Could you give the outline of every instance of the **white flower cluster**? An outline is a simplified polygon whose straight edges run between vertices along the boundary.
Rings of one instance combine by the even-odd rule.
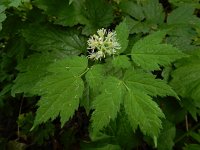
[[[119,43],[118,42],[116,38],[116,32],[106,31],[106,29],[102,28],[103,29],[99,29],[97,32],[98,35],[94,34],[95,35],[91,36],[87,42],[89,47],[88,46],[89,52],[88,58],[95,60],[101,60],[101,59],[106,57],[106,55],[110,56],[116,54],[116,50],[121,48]]]

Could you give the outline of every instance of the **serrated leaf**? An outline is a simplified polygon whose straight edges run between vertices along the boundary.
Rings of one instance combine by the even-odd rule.
[[[162,126],[160,118],[165,117],[161,110],[158,106],[156,102],[154,102],[150,96],[165,96],[169,95],[177,97],[176,93],[163,81],[155,78],[153,75],[139,71],[127,71],[124,76],[123,81],[119,80],[114,77],[110,77],[104,80],[104,84],[100,88],[101,94],[98,95],[93,102],[93,107],[95,110],[92,116],[92,120],[96,120],[92,124],[92,128],[94,128],[94,131],[97,132],[107,126],[111,119],[115,119],[117,111],[119,111],[121,102],[119,102],[121,97],[124,96],[124,103],[125,111],[128,116],[128,119],[134,131],[136,130],[139,125],[142,132],[152,137],[153,138],[158,137],[159,132]],[[114,104],[118,102],[116,106]],[[117,108],[115,110],[113,106]],[[101,117],[101,120],[97,119]],[[151,128],[151,130],[148,129]]]
[[[158,106],[157,103],[154,102],[151,97],[147,95],[143,92],[138,90],[128,90],[128,91],[125,97],[124,102],[125,112],[127,113],[128,117],[129,120],[133,130],[135,131],[137,129],[138,125],[143,134],[148,135],[152,137],[158,137],[159,132],[162,127],[160,118],[162,118],[165,116],[164,115],[161,110]]]
[[[174,96],[178,98],[176,94],[172,89],[171,87],[167,85],[164,81],[157,79],[152,75],[148,73],[143,72],[139,70],[134,70],[136,71],[127,71],[124,76],[123,82],[127,90],[127,93],[125,93],[124,103],[125,111],[127,114],[131,125],[134,131],[135,130],[136,130],[138,126],[144,134],[146,134],[154,138],[158,137],[159,132],[162,127],[160,118],[161,118],[165,117],[161,110],[158,106],[156,102],[153,101],[151,96],[165,96],[169,95]]]
[[[71,26],[75,25],[79,23],[86,26],[83,28],[83,33],[87,35],[96,32],[97,29],[104,27],[106,27],[112,23],[113,19],[113,10],[111,6],[111,5],[103,0],[96,0],[95,3],[92,1],[88,0],[84,1],[85,0],[74,1],[69,6],[69,1],[63,0],[60,1],[59,3],[55,0],[48,1],[46,0],[35,0],[35,3],[37,6],[45,11],[45,13],[54,18],[54,23],[65,26]]]
[[[45,122],[51,118],[51,120],[55,119],[58,115],[60,115],[61,121],[61,126],[63,126],[67,120],[68,121],[73,115],[75,110],[78,108],[79,104],[79,99],[82,95],[84,89],[84,85],[83,82],[81,78],[81,73],[86,69],[87,65],[87,59],[84,57],[73,57],[71,58],[67,58],[63,60],[59,61],[56,62],[48,67],[48,69],[52,74],[46,77],[42,80],[34,87],[35,91],[41,95],[41,98],[38,103],[39,108],[38,109],[36,113],[36,117],[34,123],[33,128],[37,126],[39,124]],[[77,62],[76,65],[72,63]]]
[[[158,150],[172,150],[174,145],[174,139],[176,135],[176,130],[175,125],[174,125],[170,122],[166,120],[163,123],[163,128],[159,136],[158,141]]]
[[[83,17],[81,13],[82,7],[84,3],[83,2],[85,1],[81,0],[77,1],[73,1],[73,3],[69,4],[71,2],[68,0],[60,0],[59,2],[56,0],[34,0],[35,5],[39,8],[44,10],[46,14],[53,18],[55,24],[57,24],[65,26],[73,26],[79,23],[82,23]]]
[[[151,75],[153,74],[142,72],[144,71],[127,71],[124,76],[124,80],[127,86],[131,88],[133,90],[138,90],[142,91],[151,96],[173,96],[178,98],[177,94],[174,91],[165,81],[159,79],[155,79],[155,76]]]
[[[116,52],[121,53],[125,51],[128,45],[129,30],[127,24],[126,25],[126,20],[125,20],[119,24],[116,28],[117,39],[121,47],[121,49]]]
[[[186,56],[186,55],[181,52],[176,48],[171,45],[167,44],[160,44],[164,37],[166,33],[165,31],[158,31],[142,39],[135,43],[135,44],[132,48],[132,58],[136,64],[147,70],[159,70],[161,64],[161,66],[169,65],[172,62],[176,60]]]
[[[122,9],[122,11],[128,14],[138,20],[141,21],[145,18],[143,10],[141,5],[135,4],[134,2],[128,1],[124,1],[120,2],[120,6],[119,4],[120,9]]]
[[[73,54],[79,54],[86,49],[84,41],[73,31],[69,31],[67,32],[53,28],[44,27],[38,26],[32,26],[27,29],[23,30],[23,34],[25,38],[28,42],[32,44],[32,49],[39,51],[65,51],[66,53]]]
[[[111,5],[107,2],[103,0],[96,0],[95,2],[90,0],[86,0],[85,5],[85,10],[82,11],[83,14],[85,18],[86,19],[84,24],[86,25],[83,29],[83,34],[89,35],[90,34],[94,33],[99,29],[103,27],[105,28],[109,26],[112,22],[114,18],[113,15],[113,10]]]
[[[172,76],[173,78],[170,84],[174,88],[177,93],[183,97],[190,97],[194,99],[194,102],[200,102],[200,62],[199,57],[197,57],[193,56],[193,57],[186,59],[180,62],[180,64],[177,69],[173,72],[172,71]]]
[[[128,57],[124,55],[120,55],[113,58],[115,59],[112,60],[112,64],[115,68],[119,68],[126,69],[130,67],[131,67],[131,63]]]
[[[164,18],[165,16],[164,11],[162,6],[163,5],[159,3],[159,0],[153,0],[149,1],[144,1],[143,4],[144,5],[143,8],[144,13],[145,17],[148,21],[153,23],[160,24],[164,22]]]
[[[166,38],[166,42],[171,44],[178,48],[179,50],[184,51],[190,51],[192,49],[196,49],[195,45],[191,44],[192,42],[193,44],[195,34],[196,34],[191,26],[182,25],[181,27],[181,25],[177,25],[176,28],[173,24],[174,28],[173,29],[168,31],[168,37]],[[184,22],[187,23],[189,22]]]
[[[17,71],[18,70],[21,72],[16,76],[18,77],[14,80],[14,84],[12,88],[11,95],[14,96],[16,95],[14,94],[21,93],[30,94],[33,92],[32,89],[37,82],[47,74],[46,67],[55,60],[55,56],[53,54],[47,53],[43,53],[45,54],[35,54],[30,56],[19,64],[17,67]]]
[[[200,25],[198,22],[199,22],[199,18],[198,18],[194,15],[193,14],[195,10],[195,8],[191,5],[185,5],[181,6],[174,10],[170,13],[167,19],[167,23],[171,25],[172,24],[179,24],[177,25],[184,24],[196,24]]]
[[[140,33],[140,32],[144,33],[148,33],[158,28],[158,25],[160,25],[164,23],[164,18],[165,16],[164,11],[161,4],[160,4],[158,0],[153,0],[149,1],[140,1],[134,2],[126,1],[122,1],[119,6],[122,10],[122,12],[124,12],[134,18],[129,18],[128,23],[129,21],[130,34],[135,33]],[[127,15],[126,17],[128,17]]]
[[[111,120],[113,120],[117,117],[117,113],[120,109],[120,105],[122,102],[123,88],[121,84],[121,81],[116,78],[112,77],[108,77],[104,82],[103,86],[101,88],[101,94],[96,97],[92,103],[92,108],[96,109],[95,110],[92,115],[91,119],[92,123],[92,131],[94,134],[99,132],[99,131],[103,129],[103,127],[107,126]],[[100,118],[102,119],[99,119]]]

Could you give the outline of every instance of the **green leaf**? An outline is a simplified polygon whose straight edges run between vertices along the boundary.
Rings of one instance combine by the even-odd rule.
[[[168,1],[174,5],[178,6],[185,5],[185,4],[190,5],[199,6],[199,0],[170,0]]]
[[[158,137],[159,132],[162,127],[160,118],[162,118],[165,116],[164,115],[161,110],[158,106],[156,102],[153,101],[151,97],[147,95],[143,92],[138,90],[128,90],[127,94],[125,96],[124,102],[125,112],[127,113],[128,117],[129,120],[133,130],[135,131],[139,125],[141,132],[152,137]]]
[[[168,121],[166,119],[163,123],[163,129],[162,129],[158,139],[158,150],[172,150],[174,145],[174,139],[176,135],[176,130],[175,125],[174,125]]]
[[[105,79],[104,74],[105,74],[103,68],[103,66],[101,65],[94,65],[94,67],[93,65],[87,73],[85,77],[86,77],[86,81],[89,83],[89,87],[94,90],[98,90],[101,85],[102,85],[103,81],[104,77]]]
[[[180,63],[177,69],[173,72],[172,73],[172,78],[173,78],[170,84],[180,96],[185,97],[189,97],[193,98],[195,103],[200,103],[200,61],[199,57],[194,56],[187,59],[183,59]]]
[[[129,30],[127,24],[126,25],[126,20],[125,20],[119,24],[116,28],[115,31],[116,29],[117,38],[119,43],[121,47],[121,49],[117,52],[120,53],[121,53],[125,51],[128,45]]]
[[[200,131],[199,133],[191,132],[188,134],[199,143],[200,143]]]
[[[122,1],[119,6],[125,14],[129,14],[126,17],[126,18],[128,17],[129,18],[128,22],[129,22],[130,33],[140,33],[140,32],[144,33],[148,33],[157,29],[159,24],[160,26],[162,23],[163,25],[165,16],[164,11],[161,4],[160,4],[158,0],[153,0],[149,1],[145,0],[146,1],[137,1],[133,2],[129,1]],[[128,16],[129,15],[132,17],[132,19]]]
[[[184,150],[199,150],[200,148],[200,144],[188,144],[190,145],[186,145],[183,149]]]
[[[44,27],[38,26],[32,26],[22,31],[25,38],[28,42],[32,44],[32,49],[39,51],[65,51],[66,53],[73,54],[79,54],[86,49],[85,44],[85,43],[74,31],[67,31],[67,32],[53,28]]]
[[[14,84],[12,88],[11,95],[14,96],[18,93],[25,93],[25,95],[28,94],[32,94],[33,91],[32,90],[35,84],[42,78],[47,74],[46,67],[55,60],[55,56],[53,54],[47,53],[43,53],[45,54],[35,54],[30,56],[19,64],[17,67],[17,71],[18,70],[21,72],[16,76],[18,77],[14,80]]]
[[[44,12],[52,18],[53,18],[55,24],[57,24],[65,26],[73,26],[79,23],[82,23],[83,17],[81,13],[83,2],[83,0],[75,1],[72,2],[74,3],[68,4],[72,1],[66,0],[60,0],[59,2],[56,0],[34,0],[35,5],[39,8],[44,10]]]
[[[105,28],[109,26],[112,22],[113,20],[114,19],[112,6],[107,2],[104,0],[96,0],[95,2],[90,0],[86,0],[85,4],[85,8],[82,12],[85,18],[86,19],[84,24],[86,25],[83,29],[83,34],[89,35],[90,34],[94,33],[99,29],[103,27]]]
[[[111,5],[103,0],[96,0],[95,3],[92,1],[88,0],[84,1],[85,0],[74,1],[69,6],[69,1],[63,0],[60,1],[59,3],[55,0],[35,0],[35,3],[37,7],[44,10],[46,14],[47,14],[54,19],[54,23],[65,26],[73,26],[79,23],[86,26],[83,29],[83,33],[87,35],[88,35],[97,31],[96,30],[100,28],[109,26],[112,22],[114,17],[113,16],[113,10]]]
[[[132,48],[132,58],[136,64],[147,70],[159,70],[160,66],[164,66],[168,65],[172,62],[185,56],[187,56],[181,52],[176,48],[171,45],[167,44],[160,44],[164,37],[166,33],[165,31],[158,31],[136,42]]]
[[[95,110],[92,115],[91,119],[92,123],[92,130],[94,134],[101,130],[110,123],[110,121],[115,119],[117,117],[117,113],[120,109],[120,104],[122,103],[123,87],[121,84],[121,81],[114,77],[108,77],[104,82],[103,86],[101,88],[101,94],[96,97],[92,103],[92,108],[96,109]]]
[[[174,10],[170,13],[167,19],[167,22],[169,25],[174,24],[179,24],[177,25],[184,24],[189,24],[196,25],[194,24],[200,25],[199,20],[199,18],[198,18],[194,15],[193,14],[195,10],[195,8],[191,5],[184,5],[182,6],[181,6]]]
[[[111,119],[115,120],[118,110],[119,112],[122,97],[124,97],[124,103],[125,111],[128,116],[128,119],[134,131],[136,130],[139,125],[142,132],[152,137],[152,138],[157,137],[162,126],[160,118],[165,117],[161,110],[158,106],[156,102],[154,102],[150,96],[168,96],[168,95],[177,97],[176,93],[163,81],[155,78],[153,75],[139,71],[127,71],[124,76],[123,81],[119,80],[114,77],[110,77],[104,80],[104,85],[99,87],[101,93],[96,97],[92,103],[92,105],[95,110],[92,116],[92,127],[94,134],[101,130],[108,125]]]
[[[122,1],[119,6],[122,11],[128,14],[138,20],[141,21],[145,18],[143,11],[142,6],[134,3],[135,2],[127,1]]]
[[[130,150],[128,149],[133,149],[138,146],[139,146],[141,138],[140,140],[140,138],[138,134],[133,132],[132,128],[129,121],[127,117],[127,114],[125,114],[124,109],[124,107],[118,114],[118,116],[116,120],[115,126],[114,130],[112,126],[112,129],[114,133],[115,137],[122,148],[123,147],[125,149]],[[132,142],[133,141],[135,142]]]
[[[196,35],[195,31],[190,27],[192,26],[178,25],[176,26],[172,25],[174,26],[171,31],[170,29],[167,34],[169,36],[166,38],[166,42],[171,44],[178,48],[179,50],[184,51],[191,51],[191,49],[196,49],[196,46],[194,44],[190,44],[194,42],[194,38]],[[184,23],[188,23],[187,21]]]
[[[26,43],[23,37],[18,36],[15,38],[13,38],[12,42],[10,39],[9,43],[6,48],[7,54],[9,57],[14,58],[15,58],[18,63],[21,63],[19,62],[23,61],[23,59],[28,50],[27,51]],[[17,43],[16,41],[17,39]],[[16,50],[17,49],[19,50]]]
[[[5,6],[1,5],[0,6],[0,32],[2,29],[2,23],[6,18],[6,14],[4,12],[6,8]]]
[[[189,112],[195,121],[198,121],[197,117],[198,111],[199,111],[198,106],[200,107],[200,105],[199,105],[195,102],[196,101],[190,98],[185,98],[181,99],[181,100],[183,108]]]
[[[131,63],[128,57],[124,55],[120,55],[113,58],[115,59],[112,59],[112,64],[115,68],[119,68],[126,69],[131,67]]]
[[[149,1],[144,1],[143,4],[144,5],[143,8],[144,14],[147,21],[150,22],[157,24],[162,24],[164,21],[165,14],[163,9],[162,4],[159,3],[159,0],[153,0]]]
[[[136,130],[138,125],[139,126],[142,132],[152,137],[153,138],[158,137],[159,132],[162,127],[160,118],[161,118],[165,117],[161,110],[158,106],[156,102],[153,101],[151,96],[168,96],[166,95],[174,96],[178,98],[176,94],[172,89],[171,87],[167,85],[164,81],[157,79],[152,75],[151,74],[136,70],[137,71],[127,71],[124,76],[123,82],[127,90],[127,93],[125,93],[124,103],[125,111],[127,114],[131,125],[134,131],[135,130]]]
[[[43,122],[45,122],[51,118],[51,120],[55,119],[58,115],[60,115],[61,121],[61,126],[63,126],[67,120],[68,121],[73,115],[75,110],[78,108],[79,104],[79,99],[82,95],[84,88],[84,84],[81,78],[81,73],[83,73],[87,66],[87,59],[84,57],[70,57],[72,58],[67,58],[56,62],[48,67],[48,72],[49,70],[52,74],[49,75],[42,80],[34,87],[35,91],[41,95],[41,98],[38,103],[39,108],[37,109],[36,116],[34,123],[33,128],[35,127],[39,124]]]
[[[128,27],[129,27],[130,33],[131,34],[138,33],[136,34],[141,33],[145,33],[145,34],[150,32],[151,30],[151,28],[157,27],[153,24],[148,22],[140,22],[136,21],[133,19],[127,16],[126,18]]]
[[[161,97],[168,96],[173,96],[178,98],[177,94],[174,91],[165,81],[159,79],[155,79],[155,76],[149,73],[146,73],[141,71],[137,71],[131,72],[133,71],[127,71],[124,76],[124,80],[127,86],[133,90],[139,90],[146,93],[147,94],[151,96],[163,96]]]
[[[22,2],[22,0],[1,0],[0,5],[3,5],[7,7],[18,7]]]

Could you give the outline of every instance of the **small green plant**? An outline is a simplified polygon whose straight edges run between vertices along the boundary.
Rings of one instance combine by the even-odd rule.
[[[172,0],[168,1],[148,0],[95,0],[63,0],[59,1],[53,0],[2,0],[0,4],[0,58],[1,62],[0,80],[1,84],[0,101],[0,129],[4,131],[0,135],[0,149],[16,149],[16,147],[33,149],[46,148],[53,145],[54,149],[128,149],[150,149],[155,148],[160,150],[183,149],[187,150],[200,148],[199,132],[200,84],[200,40],[199,5],[198,1],[184,1]],[[4,130],[8,126],[10,130]]]

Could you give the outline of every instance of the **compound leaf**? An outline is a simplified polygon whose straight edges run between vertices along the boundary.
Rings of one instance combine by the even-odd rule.
[[[185,56],[187,56],[181,52],[176,48],[171,45],[167,44],[161,44],[161,42],[163,39],[166,33],[165,31],[158,31],[142,39],[135,43],[135,44],[132,48],[132,58],[136,64],[147,70],[159,70],[160,65],[163,66],[169,65],[172,62]]]
[[[75,110],[78,108],[79,104],[79,99],[82,95],[84,88],[84,84],[81,78],[81,73],[86,69],[87,65],[87,59],[84,57],[70,57],[72,58],[67,58],[56,62],[48,67],[48,71],[52,73],[52,74],[47,76],[42,80],[34,87],[35,91],[41,95],[41,98],[38,103],[39,108],[37,109],[36,116],[34,123],[33,128],[39,124],[46,121],[51,118],[52,120],[55,119],[60,113],[61,122],[61,126],[73,116]]]

